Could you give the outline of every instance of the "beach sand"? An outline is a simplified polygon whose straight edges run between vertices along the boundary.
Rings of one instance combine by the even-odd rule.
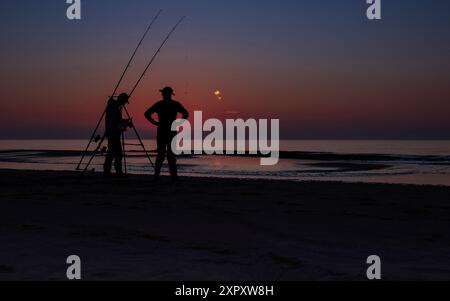
[[[132,176],[127,180],[105,179],[100,175],[92,174],[82,179],[74,172],[42,172],[1,170],[0,189],[0,280],[66,280],[66,258],[73,254],[81,257],[83,280],[366,280],[366,260],[369,255],[379,255],[382,260],[382,274],[384,280],[450,280],[450,187],[414,186],[375,184],[354,184],[319,182],[295,182],[189,178],[174,185],[167,178],[154,185],[149,176]]]

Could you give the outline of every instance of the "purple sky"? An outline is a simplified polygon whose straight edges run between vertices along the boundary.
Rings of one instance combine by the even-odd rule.
[[[417,139],[450,138],[450,2],[445,0],[423,1],[403,0],[383,1],[383,21],[371,22],[365,18],[365,0],[277,1],[248,0],[240,1],[197,0],[193,1],[97,0],[82,1],[82,21],[68,21],[65,16],[66,3],[62,0],[2,0],[0,39],[2,109],[0,113],[1,138],[85,138],[89,136],[121,71],[147,24],[160,7],[165,10],[144,44],[124,82],[123,91],[129,90],[159,43],[180,16],[187,15],[187,20],[169,42],[136,93],[129,108],[145,137],[152,137],[153,129],[144,121],[143,112],[159,98],[158,89],[167,85],[173,86],[180,101],[191,110],[203,110],[206,117],[229,118],[280,118],[282,138],[359,138],[364,139],[387,138]],[[223,100],[218,101],[214,94],[217,89],[223,92]]]

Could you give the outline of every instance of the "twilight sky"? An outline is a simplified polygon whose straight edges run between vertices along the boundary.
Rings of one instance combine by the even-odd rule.
[[[68,21],[65,0],[2,0],[0,7],[0,79],[1,85],[0,138],[89,138],[118,77],[146,26],[161,7],[164,11],[138,54],[121,90],[128,91],[163,38],[181,16],[186,14],[187,20],[169,42],[136,92],[128,107],[144,137],[152,137],[154,130],[143,119],[143,112],[160,98],[158,89],[167,85],[172,85],[178,98],[190,111],[203,110],[206,117],[227,118],[280,118],[282,138],[354,138],[367,139],[386,138],[419,139],[450,138],[450,0],[383,0],[383,21],[367,21],[365,0],[154,0],[82,0],[82,21]],[[224,98],[219,102],[213,92],[221,89]]]

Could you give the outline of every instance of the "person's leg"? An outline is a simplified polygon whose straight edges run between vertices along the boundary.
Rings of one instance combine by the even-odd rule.
[[[123,155],[122,144],[120,135],[119,135],[115,137],[114,142],[114,164],[117,176],[118,175],[123,175],[122,165]]]
[[[178,133],[174,132],[176,133],[171,133],[169,141],[167,141],[167,154],[169,166],[170,173],[173,180],[177,180],[178,178],[177,167],[177,163],[176,156],[173,151],[171,145],[173,139],[176,135]]]
[[[110,175],[111,173],[112,164],[114,157],[113,149],[113,145],[111,140],[112,139],[108,138],[108,148],[107,153],[105,157],[104,168],[104,175]]]
[[[164,135],[158,132],[157,137],[157,158],[155,164],[155,175],[154,173],[155,180],[158,180],[161,170],[163,163],[165,159],[166,145],[165,140],[166,140]]]

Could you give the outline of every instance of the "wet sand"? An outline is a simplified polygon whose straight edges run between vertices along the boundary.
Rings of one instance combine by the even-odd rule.
[[[133,176],[125,180],[103,178],[94,173],[82,179],[74,172],[43,172],[0,170],[0,280],[64,280],[66,276],[66,257],[73,254],[82,258],[82,275],[84,280],[365,280],[367,256],[375,254],[381,256],[383,278],[387,280],[450,280],[450,187],[331,183],[325,182],[296,182],[211,179],[190,178],[173,185],[167,178],[154,185],[149,176]]]

